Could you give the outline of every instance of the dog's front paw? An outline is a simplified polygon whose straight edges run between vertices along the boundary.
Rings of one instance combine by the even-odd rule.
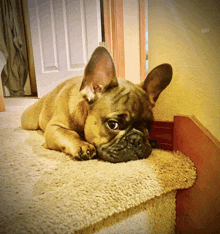
[[[78,151],[75,155],[75,159],[80,160],[80,161],[83,160],[88,160],[94,158],[96,155],[96,150],[94,146],[93,145],[86,142],[83,142],[79,147]]]

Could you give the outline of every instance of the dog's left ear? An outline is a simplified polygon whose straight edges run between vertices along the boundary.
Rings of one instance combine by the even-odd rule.
[[[160,94],[169,84],[172,78],[172,66],[169,64],[161,64],[153,69],[147,76],[144,82],[142,84],[141,82],[141,87],[147,92],[151,102],[153,108]]]
[[[115,67],[111,56],[108,51],[105,47],[97,47],[93,53],[85,69],[84,74],[84,75],[80,89],[80,91],[82,94],[85,100],[90,103],[94,102],[98,97],[99,95],[112,88],[117,86],[118,84]]]

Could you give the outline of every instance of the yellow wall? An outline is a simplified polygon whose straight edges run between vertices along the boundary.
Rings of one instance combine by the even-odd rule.
[[[218,0],[149,0],[148,6],[149,47],[149,70],[162,63],[167,62],[172,65],[174,74],[173,79],[170,85],[159,98],[154,111],[155,119],[160,120],[168,120],[172,121],[174,115],[193,115],[220,141],[220,4]]]
[[[140,81],[140,62],[139,41],[139,1],[137,0],[125,0],[123,1],[124,29],[124,39],[125,61],[125,78],[130,81],[134,83],[139,83]]]

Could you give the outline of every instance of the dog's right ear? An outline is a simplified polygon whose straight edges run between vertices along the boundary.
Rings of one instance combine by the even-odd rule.
[[[97,47],[93,53],[85,69],[84,75],[80,89],[80,91],[83,95],[84,99],[90,103],[94,102],[98,97],[99,95],[112,88],[117,86],[118,84],[115,67],[111,56],[108,51],[105,47]]]

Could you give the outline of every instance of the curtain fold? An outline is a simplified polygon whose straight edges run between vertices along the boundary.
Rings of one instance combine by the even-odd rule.
[[[28,71],[28,61],[26,41],[25,36],[25,32],[22,8],[22,0],[1,0],[0,3],[0,50],[3,53],[6,60],[6,64],[3,69],[2,76],[2,82],[9,90],[11,96],[24,96],[24,87],[27,79]]]

